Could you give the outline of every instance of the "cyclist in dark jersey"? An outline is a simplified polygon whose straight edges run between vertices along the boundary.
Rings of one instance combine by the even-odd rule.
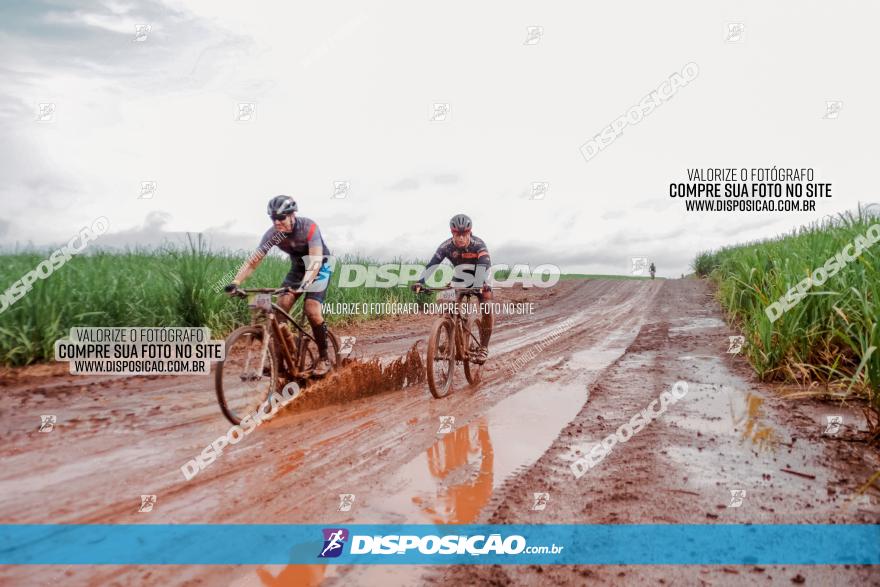
[[[327,348],[327,327],[322,315],[322,306],[332,270],[328,262],[330,251],[323,239],[317,224],[311,219],[296,216],[297,204],[291,197],[281,195],[270,199],[267,209],[274,226],[265,232],[256,251],[242,267],[226,290],[233,291],[259,266],[269,249],[275,246],[289,255],[291,260],[291,268],[281,286],[302,290],[280,296],[277,304],[287,312],[303,292],[305,292],[304,312],[310,324],[319,352],[319,360],[314,371],[316,375],[326,374],[330,369]]]
[[[472,220],[464,214],[457,214],[450,221],[451,238],[443,242],[437,249],[417,283],[413,284],[412,289],[418,293],[424,286],[427,279],[444,259],[448,259],[455,268],[463,267],[460,271],[472,277],[472,287],[479,287],[483,290],[478,294],[481,302],[489,302],[492,298],[492,289],[486,281],[491,265],[490,255],[484,241],[471,233]],[[481,347],[474,359],[475,363],[484,364],[488,357],[488,346],[494,324],[494,317],[491,311],[491,306],[487,305],[480,322],[480,341]],[[451,285],[455,286],[457,282],[454,278]]]

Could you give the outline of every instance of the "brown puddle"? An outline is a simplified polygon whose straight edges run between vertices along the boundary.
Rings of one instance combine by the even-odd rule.
[[[537,460],[549,447],[560,431],[580,410],[588,398],[588,386],[597,372],[615,360],[625,351],[622,347],[575,353],[567,363],[582,374],[572,383],[536,383],[501,401],[478,418],[438,438],[429,448],[398,470],[378,492],[374,492],[372,510],[376,520],[358,520],[358,522],[460,524],[473,523],[490,500],[494,490],[508,477]],[[314,565],[288,565],[275,575],[264,569],[258,571],[262,585],[316,585],[338,573],[334,566]],[[340,570],[346,581],[355,578],[357,584],[419,584],[419,568],[385,568],[378,566],[357,567],[353,574]],[[392,380],[410,378],[409,369],[399,362],[390,370],[399,375]],[[419,360],[407,357],[410,362],[424,372]],[[383,372],[390,367],[376,364],[370,369],[380,368]],[[528,414],[528,427],[523,426],[523,414]],[[295,467],[298,460],[294,458],[289,466]]]
[[[700,384],[689,381],[688,394],[659,418],[664,421],[694,433],[694,444],[663,446],[666,456],[679,465],[691,471],[688,477],[699,485],[712,486],[719,482],[725,487],[730,484],[755,489],[766,485],[766,479],[777,473],[779,467],[774,457],[778,450],[780,439],[763,407],[764,399],[727,384]],[[724,452],[724,465],[719,467],[718,454],[714,451],[701,451],[697,446],[700,435],[708,439],[716,439],[720,443],[729,443],[730,449]],[[725,470],[732,470],[736,466],[739,470],[734,479],[729,477]]]
[[[263,568],[258,568],[256,572],[259,579],[259,585],[270,587],[312,587],[320,585],[325,576],[328,566],[326,565],[288,565],[277,575],[272,574],[271,569]]]
[[[488,426],[485,417],[445,435],[425,453],[428,471],[436,484],[436,495],[428,498],[422,495],[414,495],[411,500],[431,522],[437,524],[468,523],[474,520],[492,495],[494,468],[494,454]]]
[[[688,394],[660,417],[662,421],[693,432],[692,442],[663,447],[663,455],[688,472],[689,483],[718,492],[718,498],[726,503],[726,490],[732,488],[746,488],[758,495],[771,489],[774,483],[796,484],[805,492],[820,486],[823,479],[813,481],[786,474],[780,470],[789,467],[798,469],[801,463],[819,458],[822,448],[810,443],[794,442],[774,420],[774,411],[768,408],[765,398],[748,390],[748,383],[729,373],[719,358],[696,355],[685,355],[677,358],[695,371],[688,380]],[[711,450],[699,450],[708,441],[714,442]],[[699,384],[691,379],[713,382]]]
[[[492,491],[517,470],[531,464],[547,450],[560,431],[578,412],[587,398],[587,385],[578,383],[569,385],[557,384],[538,384],[531,386],[500,402],[479,418],[441,437],[423,453],[402,467],[389,482],[390,492],[378,502],[379,515],[396,523],[468,523],[474,521],[492,496]],[[529,426],[523,427],[523,414],[528,414]]]
[[[376,521],[387,523],[412,523],[465,524],[475,522],[497,488],[510,476],[536,461],[550,446],[561,430],[580,410],[588,398],[588,386],[597,372],[623,353],[623,347],[576,354],[567,363],[579,372],[573,383],[536,383],[501,401],[478,418],[440,437],[423,453],[399,469],[387,483],[388,495],[378,495],[373,499]],[[343,573],[345,581],[363,585],[416,585],[424,583],[420,577],[425,567],[357,566]],[[524,426],[524,415],[527,415],[528,426]]]
[[[768,421],[762,408],[764,402],[763,398],[757,396],[749,392],[745,399],[746,403],[746,412],[734,420],[734,425],[737,426],[745,422],[744,428],[741,438],[745,441],[749,441],[756,445],[756,447],[762,450],[775,450],[780,441],[778,436],[773,429],[767,423]]]

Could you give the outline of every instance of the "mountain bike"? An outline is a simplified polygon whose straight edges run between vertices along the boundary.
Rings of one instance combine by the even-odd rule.
[[[483,313],[472,311],[480,299],[481,288],[461,288],[446,287],[442,288],[422,288],[422,291],[455,292],[450,297],[438,297],[438,303],[455,301],[446,312],[433,323],[427,346],[426,368],[429,387],[433,396],[438,399],[446,396],[451,391],[455,368],[458,363],[462,363],[466,379],[473,387],[481,382],[482,365],[473,362],[473,356],[480,350],[480,322],[478,318]]]
[[[238,289],[230,293],[234,297],[247,298],[252,318],[251,323],[234,330],[225,340],[225,360],[217,362],[215,374],[215,387],[221,410],[227,419],[235,425],[239,424],[242,418],[252,413],[275,392],[279,392],[288,381],[295,381],[301,388],[319,376],[313,374],[319,358],[317,343],[301,324],[274,302],[272,298],[289,293],[298,293],[302,291],[283,287]],[[331,365],[331,371],[341,366],[338,338],[328,329],[328,358]]]

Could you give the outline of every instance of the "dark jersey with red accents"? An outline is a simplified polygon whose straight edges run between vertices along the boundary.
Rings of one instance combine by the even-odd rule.
[[[434,266],[439,265],[444,259],[448,259],[455,268],[461,265],[473,265],[489,267],[491,263],[489,252],[484,241],[475,235],[471,235],[469,244],[465,247],[457,247],[454,243],[452,238],[446,240],[439,246],[428,264],[428,270],[420,280],[421,284],[433,271]],[[479,273],[475,274],[475,269],[464,269],[463,272],[472,276],[480,277]],[[482,271],[484,279],[487,272]],[[481,285],[477,283],[473,285]]]
[[[305,264],[303,258],[308,255],[310,246],[321,246],[323,257],[329,257],[331,253],[323,239],[317,224],[312,220],[304,217],[296,216],[292,232],[280,232],[273,228],[268,229],[261,239],[259,250],[265,254],[272,246],[276,246],[290,256],[293,268],[304,267]]]

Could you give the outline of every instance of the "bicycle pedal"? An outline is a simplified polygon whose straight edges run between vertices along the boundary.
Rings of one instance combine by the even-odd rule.
[[[488,355],[482,356],[478,351],[468,352],[468,361],[477,365],[484,365],[488,360]]]

